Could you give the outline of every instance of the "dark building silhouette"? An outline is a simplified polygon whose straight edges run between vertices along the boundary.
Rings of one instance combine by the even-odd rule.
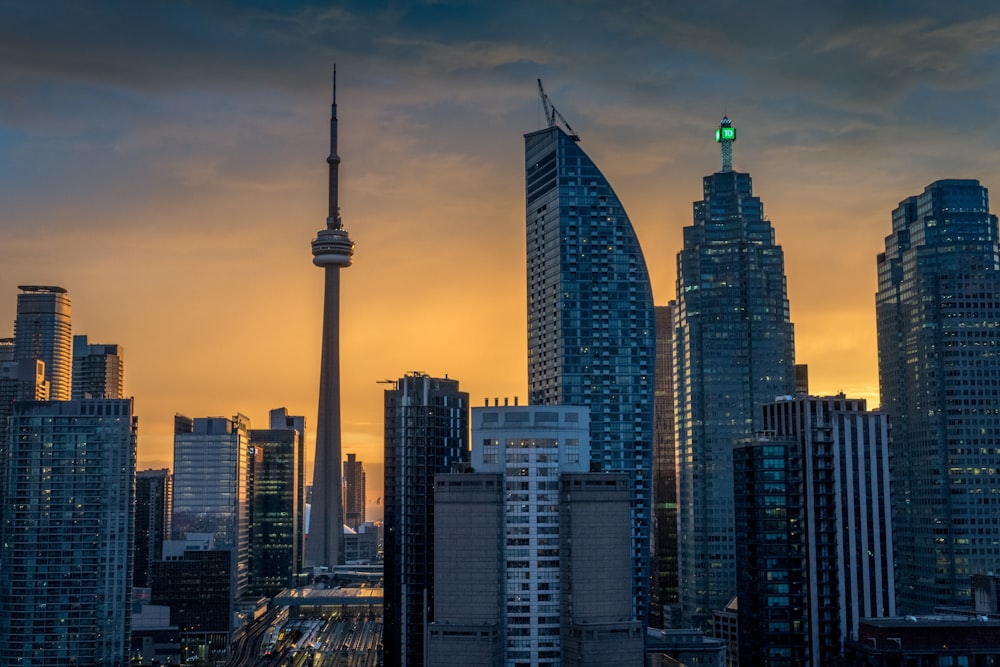
[[[900,611],[907,614],[932,612],[937,606],[971,603],[970,576],[997,569],[1000,524],[995,518],[1000,510],[995,471],[1000,437],[1000,368],[997,358],[1000,341],[1000,266],[996,216],[989,212],[988,191],[975,180],[941,180],[928,185],[923,193],[903,200],[892,214],[892,230],[878,259],[878,290],[876,299],[881,407],[889,416],[892,433],[893,501]]]
[[[356,453],[347,453],[347,459],[344,463],[345,511],[345,524],[354,530],[365,523],[365,473],[363,463],[356,459]]]
[[[732,457],[733,441],[751,436],[760,426],[758,405],[795,392],[794,340],[790,321],[782,252],[759,198],[753,196],[751,175],[732,170],[732,146],[736,131],[726,117],[715,134],[722,150],[722,170],[703,179],[704,198],[694,203],[694,224],[683,229],[684,245],[678,256],[678,264],[674,366],[675,431],[677,466],[679,551],[678,556],[680,602],[685,623],[706,624],[715,610],[723,608],[736,593],[735,530]]]
[[[651,287],[642,250],[626,211],[606,177],[578,144],[578,137],[554,125],[525,135],[528,346],[528,388],[530,405],[571,405],[591,407],[591,461],[597,470],[626,473],[630,484],[633,615],[645,622],[648,604],[653,445],[653,419],[655,356],[655,327]]]
[[[233,563],[229,549],[214,549],[210,534],[192,534],[186,541],[166,541],[163,558],[153,563],[151,582],[151,604],[170,607],[171,623],[179,629],[183,658],[204,664],[224,662],[228,655],[234,616]]]
[[[133,587],[146,588],[151,586],[152,562],[162,559],[163,542],[170,539],[170,525],[172,506],[172,477],[168,469],[138,471],[136,475],[135,532],[134,553]]]
[[[302,498],[304,491],[302,474],[303,438],[298,430],[286,427],[286,414],[283,408],[271,412],[271,429],[250,429],[249,442],[254,454],[252,514],[250,537],[251,549],[250,592],[271,598],[283,589],[294,585],[302,568],[303,533]]]
[[[123,347],[115,344],[101,344],[89,343],[87,335],[75,335],[73,339],[72,380],[72,397],[76,399],[83,398],[123,398],[124,366],[124,352]]]
[[[653,546],[650,621],[651,625],[662,628],[674,627],[678,610],[677,535],[677,497],[674,443],[673,365],[672,355],[674,302],[667,306],[655,306],[656,326],[656,366],[655,377],[652,538]]]
[[[459,381],[446,378],[433,378],[423,373],[410,373],[399,379],[394,388],[385,391],[384,583],[383,639],[386,665],[405,667],[422,667],[424,663],[424,624],[433,621],[434,553],[434,474],[449,472],[452,465],[469,460],[469,395],[459,390]]]

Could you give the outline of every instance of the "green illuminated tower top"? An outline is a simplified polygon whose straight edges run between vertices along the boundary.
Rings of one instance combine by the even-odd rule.
[[[732,171],[732,144],[736,139],[736,135],[735,130],[727,116],[724,116],[719,127],[716,131],[716,141],[721,144],[722,162],[722,172]]]

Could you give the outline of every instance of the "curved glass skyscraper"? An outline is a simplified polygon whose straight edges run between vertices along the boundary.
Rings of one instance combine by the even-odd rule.
[[[645,620],[648,592],[655,349],[653,300],[645,260],[628,216],[606,178],[572,138],[556,125],[525,135],[526,167],[528,340],[529,402],[533,404],[590,406],[591,413],[591,461],[605,471],[627,472],[630,478],[633,596],[636,618]]]
[[[795,392],[793,327],[790,321],[781,246],[776,245],[772,225],[764,216],[761,200],[753,195],[750,175],[732,170],[732,146],[736,131],[725,117],[716,135],[722,150],[722,170],[703,179],[704,198],[694,203],[694,223],[683,230],[684,247],[678,255],[676,328],[674,342],[674,386],[679,538],[678,555],[680,601],[683,618],[690,623],[704,623],[714,610],[722,609],[736,592],[733,468],[733,443],[760,428],[759,405]]]

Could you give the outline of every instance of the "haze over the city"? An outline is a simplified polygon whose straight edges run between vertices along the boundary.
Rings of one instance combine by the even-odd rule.
[[[456,378],[478,406],[486,397],[526,397],[526,347],[523,134],[542,127],[537,77],[625,204],[645,253],[658,306],[675,298],[676,254],[703,176],[720,169],[714,130],[725,113],[737,128],[734,168],[750,173],[785,256],[797,362],[809,364],[812,394],[846,393],[878,404],[874,311],[875,265],[896,203],[940,178],[974,178],[997,188],[994,148],[1000,138],[1000,15],[991,3],[741,3],[718,1],[697,3],[506,2],[290,3],[0,2],[0,308],[11,336],[18,285],[63,285],[73,300],[73,331],[126,349],[126,394],[135,396],[140,423],[139,468],[171,466],[173,416],[247,415],[262,428],[273,406],[307,416],[309,457],[316,417],[323,279],[311,262],[310,242],[325,221],[331,67],[337,63],[342,221],[356,244],[354,265],[341,273],[343,452],[356,452],[368,469],[369,497],[381,495],[382,383],[412,370]]]

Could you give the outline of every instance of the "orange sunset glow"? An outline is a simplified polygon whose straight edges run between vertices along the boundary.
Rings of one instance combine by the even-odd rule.
[[[781,4],[782,11],[751,13],[746,5],[718,2],[695,9],[631,3],[612,11],[599,2],[515,3],[488,5],[409,3],[379,10],[357,3],[283,5],[282,10],[247,9],[236,3],[144,3],[113,14],[103,4],[65,5],[43,17],[19,5],[0,27],[0,234],[0,311],[12,336],[18,284],[61,285],[72,297],[74,333],[125,347],[125,387],[139,414],[139,468],[172,467],[172,416],[248,416],[255,427],[266,427],[267,410],[281,406],[306,417],[309,458],[316,416],[323,275],[311,262],[310,242],[325,223],[330,71],[337,62],[342,222],[356,244],[353,266],[341,272],[342,446],[366,464],[370,505],[382,494],[382,383],[412,370],[458,379],[475,406],[492,397],[527,397],[523,134],[541,127],[536,77],[618,193],[640,238],[658,306],[675,298],[676,256],[704,175],[720,169],[714,130],[725,113],[740,131],[733,149],[735,169],[750,173],[784,255],[798,363],[809,364],[812,394],[848,393],[878,405],[874,300],[876,266],[896,203],[940,178],[978,178],[987,188],[999,187],[992,147],[997,138],[999,15],[956,14],[917,2],[908,15]]]

